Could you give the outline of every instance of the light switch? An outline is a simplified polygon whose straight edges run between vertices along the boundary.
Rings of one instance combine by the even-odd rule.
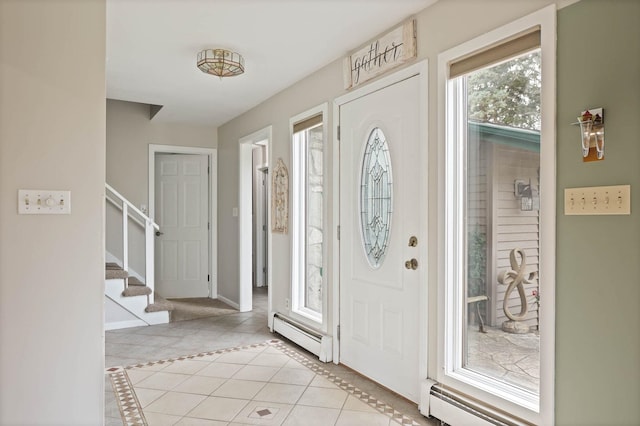
[[[620,185],[616,186],[608,186],[577,188],[565,188],[565,215],[630,215],[630,185]]]
[[[70,214],[70,191],[42,190],[18,190],[18,214]]]

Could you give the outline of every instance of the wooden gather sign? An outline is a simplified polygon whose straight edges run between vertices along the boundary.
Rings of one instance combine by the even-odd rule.
[[[343,62],[344,74],[344,89],[351,89],[371,79],[412,59],[417,56],[416,27],[416,21],[412,19],[394,29],[346,57]]]

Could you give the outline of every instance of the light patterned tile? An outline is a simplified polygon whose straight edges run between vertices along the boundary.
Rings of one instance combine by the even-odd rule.
[[[229,423],[225,421],[210,420],[185,417],[174,425],[179,426],[227,426]]]
[[[239,370],[243,368],[243,365],[239,364],[233,364],[218,362],[217,361],[212,363],[208,366],[197,373],[200,375],[212,377],[226,378],[230,378],[234,376]]]
[[[153,412],[157,413],[180,416],[184,416],[201,403],[207,397],[203,395],[191,394],[176,392],[168,392],[144,408],[145,413]]]
[[[247,380],[262,381],[266,382],[271,380],[274,375],[280,370],[276,367],[256,366],[252,365],[248,365],[241,368],[233,377],[234,379]]]
[[[286,368],[304,369],[308,369],[304,365],[297,361],[293,359],[289,359],[287,363],[283,366]]]
[[[338,419],[335,425],[340,426],[366,425],[369,426],[389,426],[390,422],[390,418],[383,414],[376,412],[368,412],[356,411],[342,410]]]
[[[328,371],[321,364],[306,357],[280,341],[272,340],[263,343],[138,364],[129,367],[106,369],[111,379],[124,424],[128,426],[166,424],[194,425],[281,424],[282,407],[291,407],[284,424],[311,426],[318,421],[320,425],[333,424],[338,420],[339,408],[344,408],[339,425],[387,425],[418,426],[415,421]],[[161,402],[169,393],[184,394],[203,399],[180,421],[181,416],[152,410],[176,410],[181,413],[189,402],[169,401],[160,408]],[[235,396],[231,398],[208,394],[216,392],[232,376],[230,384],[221,390],[219,394]],[[138,399],[127,374],[132,374],[137,383],[135,387],[141,395]],[[180,372],[191,372],[197,366],[209,364],[192,376]],[[233,386],[242,380],[255,383],[244,388]],[[264,386],[251,401],[250,394],[259,386]],[[155,406],[142,412],[142,403]],[[165,389],[174,386],[173,392],[164,393]],[[143,383],[154,387],[140,387]],[[151,419],[144,419],[148,413]]]
[[[226,421],[230,421],[239,414],[250,401],[246,400],[226,398],[216,397],[208,397],[186,415],[187,417],[191,417],[214,420]]]
[[[293,409],[283,424],[283,426],[321,426],[334,425],[341,411],[337,409],[304,406],[296,405]]]
[[[191,375],[194,374],[208,366],[210,366],[208,362],[195,361],[189,360],[182,360],[184,361],[174,362],[163,369],[162,372],[171,373],[187,374]]]
[[[221,355],[222,354],[215,353],[214,354],[204,355],[198,357],[193,359],[205,362],[212,362],[217,360]]]
[[[315,378],[315,373],[307,369],[287,368],[282,368],[271,378],[270,382],[277,383],[291,384],[302,385],[308,385]]]
[[[150,389],[140,388],[135,388],[135,392],[142,408],[144,408],[156,400],[167,392],[163,390]]]
[[[131,382],[134,385],[147,378],[155,373],[155,371],[138,369],[136,370],[132,370],[128,371],[128,375]]]
[[[227,380],[223,378],[194,375],[189,378],[174,388],[174,391],[188,393],[192,393],[205,395],[209,395],[222,385]]]
[[[357,398],[350,394],[343,407],[343,410],[357,411],[366,412],[372,412],[377,413],[378,411],[369,405]]]
[[[338,386],[321,375],[316,375],[314,379],[312,381],[309,386],[314,387],[328,388],[332,389],[336,389],[339,387]]]
[[[158,426],[171,426],[175,424],[182,418],[178,416],[150,412],[147,416],[147,425]]]
[[[189,378],[190,376],[182,374],[167,373],[161,372],[157,372],[145,379],[136,384],[136,387],[152,389],[165,390],[171,390]]]
[[[253,365],[267,366],[274,367],[281,367],[285,365],[289,361],[289,357],[283,354],[260,353],[248,364]]]
[[[298,401],[299,405],[341,409],[347,399],[348,393],[340,389],[331,389],[315,387],[308,387]]]
[[[268,403],[256,401],[252,401],[234,418],[233,422],[244,424],[272,426],[275,425],[281,425],[294,406],[289,404]]]
[[[211,396],[227,397],[232,398],[245,399],[250,400],[265,386],[265,382],[242,380],[229,379],[211,394]]]
[[[220,362],[236,364],[244,364],[242,365],[248,364],[257,356],[257,352],[245,351],[239,351],[235,352],[231,352],[220,355],[216,362]]]
[[[268,383],[255,397],[254,400],[260,401],[281,403],[290,404],[295,404],[305,390],[305,386],[272,383]]]

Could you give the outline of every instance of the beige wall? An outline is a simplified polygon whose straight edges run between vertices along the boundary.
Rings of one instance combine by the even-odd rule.
[[[0,5],[0,424],[14,425],[53,424],[76,425],[101,424],[103,417],[104,338],[103,331],[104,267],[103,207],[105,168],[105,0],[1,1]],[[71,215],[17,215],[17,189],[55,189],[71,191]]]
[[[212,126],[178,123],[155,122],[149,118],[149,105],[108,99],[107,104],[107,143],[107,182],[138,207],[142,204],[148,204],[148,168],[149,144],[170,145],[192,147],[217,148],[217,128]]]
[[[558,108],[558,218],[557,341],[556,408],[558,424],[631,424],[639,420],[640,381],[638,363],[640,353],[638,263],[640,247],[639,225],[633,216],[620,218],[565,218],[562,214],[561,194],[564,187],[624,183],[638,184],[638,168],[635,164],[640,156],[640,147],[632,130],[639,107],[638,70],[638,4],[638,0],[600,1],[596,0],[568,1],[442,0],[418,14],[418,58],[429,60],[429,141],[429,173],[430,191],[436,193],[438,168],[435,142],[437,138],[437,57],[439,53],[552,3],[562,7],[559,17]],[[219,241],[223,250],[219,250],[219,292],[231,300],[238,300],[237,221],[230,213],[238,205],[238,139],[269,125],[273,126],[273,160],[281,156],[290,169],[289,118],[323,102],[329,102],[343,94],[341,61],[336,61],[219,128],[220,175],[226,178],[219,194]],[[607,160],[603,163],[583,166],[578,154],[576,129],[569,125],[580,110],[588,106],[604,106],[607,110]],[[273,234],[273,309],[283,313],[290,290],[290,236]],[[437,298],[430,298],[430,333],[436,333]],[[429,259],[430,292],[434,293],[437,283],[435,259]],[[600,64],[585,52],[605,54],[608,62]],[[436,348],[430,348],[430,372],[436,368]],[[603,382],[603,389],[616,389],[608,394],[593,388]],[[430,229],[436,228],[434,215],[430,219]],[[358,46],[344,46],[345,53]],[[608,26],[597,25],[603,17]],[[329,194],[329,212],[333,195]],[[336,230],[332,223],[327,229]]]
[[[106,109],[106,166],[107,182],[131,202],[138,207],[144,204],[148,207],[148,180],[149,144],[207,148],[217,148],[217,128],[213,126],[177,123],[156,122],[150,119],[149,105],[145,104],[107,99]],[[106,247],[109,252],[121,260],[122,256],[121,211],[108,202],[106,220]],[[129,257],[130,267],[137,273],[144,276],[145,263],[144,256],[145,244],[144,229],[130,220]]]

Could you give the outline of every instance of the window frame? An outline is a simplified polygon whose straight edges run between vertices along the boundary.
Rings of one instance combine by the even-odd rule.
[[[323,104],[290,118],[291,164],[291,278],[289,314],[295,319],[309,326],[326,332],[327,324],[327,246],[328,242],[327,223],[327,192],[329,185],[327,173],[328,145],[328,104]],[[322,216],[323,236],[322,259],[322,307],[320,313],[305,307],[306,283],[306,267],[307,263],[306,250],[307,226],[307,202],[308,198],[307,185],[308,176],[307,171],[308,146],[306,139],[302,141],[298,140],[297,134],[294,130],[294,125],[320,115],[323,121],[316,126],[322,126],[323,138],[323,197]],[[303,149],[298,145],[305,144]],[[304,131],[317,127],[313,126]]]
[[[438,243],[440,255],[438,263],[438,301],[443,308],[438,312],[438,363],[435,378],[442,384],[485,403],[537,424],[553,424],[555,349],[555,220],[556,212],[555,97],[555,62],[556,8],[552,5],[444,52],[438,56],[439,114],[439,144],[438,148],[440,171],[438,222],[442,231]],[[540,387],[537,397],[531,393],[464,368],[462,364],[463,332],[462,328],[464,317],[461,304],[464,300],[462,286],[456,285],[464,274],[457,259],[465,260],[466,240],[464,222],[464,186],[465,153],[456,142],[464,139],[463,124],[466,117],[464,98],[460,85],[464,82],[449,79],[449,65],[454,61],[500,43],[535,27],[540,27],[541,69],[542,77],[541,106],[542,117],[540,161],[541,166],[540,254],[541,259],[540,272],[541,293],[545,298],[540,310]]]

